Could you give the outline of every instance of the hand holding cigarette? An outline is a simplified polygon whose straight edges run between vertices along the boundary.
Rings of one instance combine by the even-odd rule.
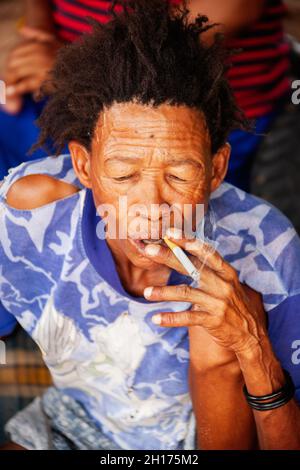
[[[178,229],[169,229],[165,241],[168,246],[150,244],[146,248],[145,253],[157,262],[165,265],[183,274],[196,275],[201,271],[201,288],[187,285],[149,287],[145,289],[144,296],[150,301],[177,301],[191,303],[191,309],[183,312],[166,312],[154,315],[151,320],[158,325],[167,327],[198,326],[204,327],[218,344],[237,353],[256,344],[265,333],[260,316],[260,311],[247,293],[245,287],[240,283],[237,273],[234,268],[225,261],[217,251],[212,250],[210,246],[198,239],[186,240]]]

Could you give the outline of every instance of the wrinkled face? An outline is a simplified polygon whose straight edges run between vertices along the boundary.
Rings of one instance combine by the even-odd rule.
[[[110,240],[112,246],[123,252],[135,266],[150,268],[153,262],[144,256],[143,251],[149,239],[160,241],[167,227],[176,225],[186,219],[187,225],[195,229],[197,204],[207,205],[210,193],[220,184],[225,174],[230,150],[227,145],[212,157],[210,140],[203,115],[200,111],[183,106],[176,106],[165,104],[155,107],[133,103],[115,104],[101,114],[95,129],[90,153],[87,157],[81,146],[75,142],[70,144],[73,163],[82,183],[92,188],[96,206],[110,205],[115,208],[113,218],[116,224],[116,240]],[[117,237],[121,232],[123,239]],[[171,206],[174,210],[168,211]],[[107,219],[112,222],[111,216]]]

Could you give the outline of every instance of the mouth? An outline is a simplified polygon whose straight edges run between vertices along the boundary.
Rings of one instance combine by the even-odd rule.
[[[135,247],[140,254],[145,254],[145,249],[147,245],[151,244],[162,245],[167,246],[162,238],[154,239],[134,239],[129,237],[128,239],[131,244]]]
[[[160,244],[164,243],[164,241],[161,237],[160,239],[145,239],[139,240],[143,243],[147,245],[148,244]]]

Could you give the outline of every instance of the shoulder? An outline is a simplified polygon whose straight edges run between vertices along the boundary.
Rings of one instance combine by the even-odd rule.
[[[8,205],[16,209],[31,210],[42,206],[71,195],[79,191],[79,189],[72,185],[63,181],[58,180],[50,176],[41,174],[34,174],[25,176],[19,179],[10,186],[6,195],[6,201]]]
[[[280,247],[276,246],[280,243],[282,248],[292,238],[298,239],[297,234],[291,222],[282,212],[266,201],[260,198],[245,192],[227,183],[223,183],[221,187],[214,193],[211,201],[211,205],[217,225],[230,233],[246,239],[249,245],[255,245],[258,249],[267,253],[271,256]]]
[[[17,209],[26,210],[31,210],[44,205],[69,196],[83,188],[83,187],[77,178],[73,168],[70,155],[63,154],[56,157],[53,156],[45,157],[35,160],[25,162],[14,168],[10,169],[8,174],[0,186],[0,197],[2,201],[7,203],[7,205]]]

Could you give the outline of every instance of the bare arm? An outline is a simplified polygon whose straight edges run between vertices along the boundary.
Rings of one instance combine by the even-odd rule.
[[[217,365],[212,368],[199,368],[199,361],[194,361],[190,359],[189,378],[190,392],[196,421],[197,435],[197,448],[204,450],[250,450],[257,447],[257,438],[253,414],[241,392],[243,384],[243,376],[237,361]],[[192,349],[194,342],[201,338],[195,333],[195,327],[189,329],[190,331],[190,343]],[[208,345],[207,354],[211,354],[215,349],[215,345]]]
[[[285,380],[282,368],[273,351],[268,337],[265,323],[261,319],[260,307],[248,293],[240,282],[236,271],[220,255],[217,251],[212,251],[210,246],[196,239],[192,242],[179,237],[183,236],[174,229],[167,232],[168,237],[191,255],[191,260],[196,267],[201,270],[201,279],[199,287],[177,286],[152,287],[145,292],[146,298],[153,301],[183,301],[192,304],[192,309],[181,312],[163,312],[155,317],[155,323],[167,327],[177,327],[186,326],[191,330],[195,327],[203,327],[219,346],[235,355],[249,393],[259,396],[274,392],[283,386]],[[211,354],[210,348],[202,349],[198,346],[198,341],[190,342],[190,353],[192,397],[199,433],[198,440],[201,448],[214,449],[252,447],[253,428],[250,417],[243,401],[242,380],[238,373],[229,369],[230,362],[221,369],[210,372],[202,367],[203,360],[207,360]],[[268,449],[300,450],[300,411],[294,399],[274,410],[253,412],[260,449]],[[184,270],[173,254],[169,253],[166,247],[160,246],[156,255],[146,249],[151,258],[180,272]]]
[[[241,450],[257,448],[257,436],[253,412],[248,405],[242,392],[244,380],[239,363],[234,353],[218,345],[204,328],[197,326],[189,329],[190,357],[190,367],[189,371],[190,391],[197,428],[197,441],[199,449],[230,449]],[[265,315],[260,295],[248,287],[242,286],[258,310],[263,322],[265,322]]]
[[[285,405],[279,408],[269,411],[254,411],[254,413],[260,448],[267,450],[300,450],[300,410],[298,405],[294,399]],[[266,336],[260,343],[255,345],[250,352],[244,352],[237,355],[244,378],[246,386],[250,394],[259,396],[270,393],[284,386],[285,380],[281,366],[274,354],[269,340]]]

